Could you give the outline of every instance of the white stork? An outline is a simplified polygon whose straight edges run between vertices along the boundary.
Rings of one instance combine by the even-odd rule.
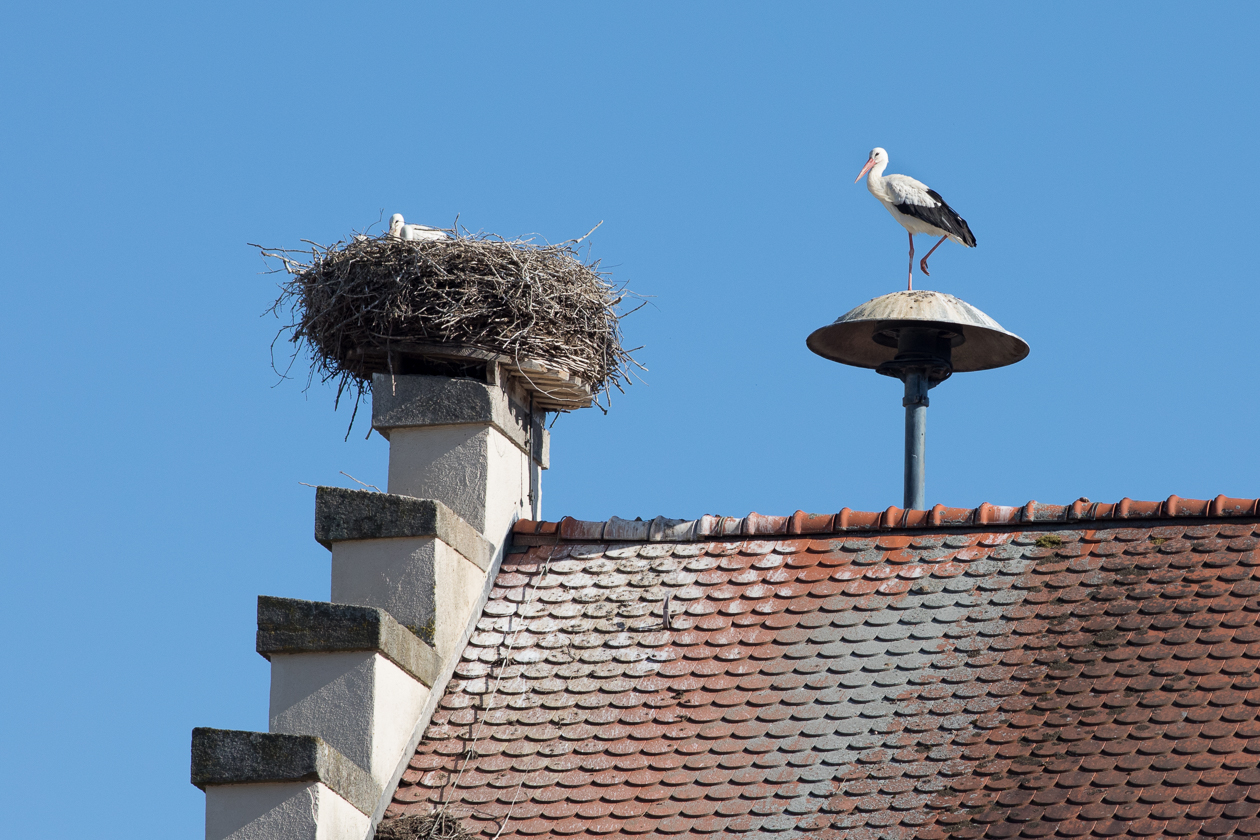
[[[947,238],[967,247],[976,247],[976,240],[965,220],[952,209],[940,195],[915,179],[900,174],[882,175],[889,161],[887,151],[878,147],[871,150],[868,160],[854,183],[868,173],[867,181],[868,189],[908,232],[910,245],[909,256],[908,288],[912,288],[914,247],[913,236],[918,232],[942,237],[920,261],[922,273],[930,277],[926,260]]]
[[[449,238],[445,232],[439,229],[423,225],[413,224],[405,224],[402,214],[396,213],[391,216],[387,236],[408,241],[437,241]]]

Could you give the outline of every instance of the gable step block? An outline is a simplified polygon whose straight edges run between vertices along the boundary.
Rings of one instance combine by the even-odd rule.
[[[364,490],[322,486],[317,488],[316,505],[315,539],[329,550],[335,542],[371,539],[432,537],[441,540],[483,570],[489,570],[494,547],[472,527],[440,501]]]
[[[283,836],[287,840],[342,840],[365,837],[371,826],[371,815],[383,790],[364,771],[319,737],[203,728],[194,729],[192,735],[191,782],[206,793],[206,840],[261,840]]]
[[[440,501],[366,491],[319,487],[316,500],[316,539],[332,551],[332,601],[380,608],[432,646],[440,657],[447,658],[455,653],[476,602],[481,595],[497,549]]]
[[[274,655],[360,651],[378,652],[426,687],[431,688],[441,671],[442,661],[429,645],[383,610],[371,607],[266,596],[259,596],[256,651],[270,660]]]
[[[271,732],[318,736],[371,775],[376,784],[384,785],[392,776],[410,743],[413,731],[429,697],[429,690],[440,674],[442,662],[430,646],[379,608],[314,602],[263,596],[259,598],[257,650],[272,663],[269,726]]]

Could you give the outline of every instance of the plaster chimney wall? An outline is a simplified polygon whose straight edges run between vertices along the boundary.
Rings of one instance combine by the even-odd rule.
[[[390,441],[388,493],[441,501],[500,550],[514,522],[521,518],[541,519],[541,471],[548,468],[549,434],[543,426],[543,411],[530,412],[530,395],[509,378],[496,372],[492,383],[436,376],[394,376],[377,373],[373,379],[373,427]]]
[[[531,465],[528,455],[493,425],[461,424],[446,426],[393,428],[389,435],[390,446],[388,493],[441,500],[492,542],[498,541],[518,518],[532,518]]]
[[[364,770],[381,785],[389,781],[429,695],[428,687],[375,650],[271,655],[271,683],[269,717],[269,732],[301,735],[315,733]]]
[[[371,827],[371,819],[319,781],[214,786],[207,789],[206,837],[239,840],[317,840],[366,837]]]

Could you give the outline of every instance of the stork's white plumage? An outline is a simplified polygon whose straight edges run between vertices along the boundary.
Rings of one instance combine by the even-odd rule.
[[[940,195],[915,179],[900,174],[882,175],[889,161],[886,150],[878,147],[871,151],[868,160],[854,183],[867,174],[867,188],[908,232],[910,246],[909,257],[908,288],[912,288],[914,246],[913,237],[917,232],[942,237],[921,260],[920,265],[923,275],[929,275],[927,259],[947,238],[967,247],[976,247],[976,240],[965,220],[948,205]]]
[[[388,232],[388,236],[408,241],[437,241],[447,239],[448,235],[442,230],[424,225],[412,224],[405,224],[402,214],[395,213],[391,217]]]

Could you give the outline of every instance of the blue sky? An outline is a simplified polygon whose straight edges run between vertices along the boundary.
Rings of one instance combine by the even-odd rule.
[[[329,389],[278,381],[268,365],[275,283],[247,241],[279,246],[338,239],[395,211],[421,222],[567,240],[602,222],[590,254],[651,303],[623,325],[650,371],[603,415],[592,409],[558,419],[543,496],[548,519],[873,510],[901,503],[900,383],[821,360],[803,346],[808,332],[904,281],[905,234],[854,178],[875,144],[889,149],[890,169],[925,180],[969,220],[980,247],[941,246],[925,286],[961,296],[1031,343],[1029,359],[1005,370],[959,375],[931,394],[927,502],[962,505],[1257,495],[1255,205],[1259,7],[1241,4],[374,4],[58,4],[10,6],[0,36],[0,219],[8,244],[3,264],[3,570],[0,808],[11,836],[77,836],[86,823],[101,838],[201,836],[203,795],[187,782],[191,727],[266,729],[268,664],[252,651],[256,595],[328,598],[328,555],[312,538],[313,484],[385,483],[386,443],[345,432],[348,410],[334,413]]]

